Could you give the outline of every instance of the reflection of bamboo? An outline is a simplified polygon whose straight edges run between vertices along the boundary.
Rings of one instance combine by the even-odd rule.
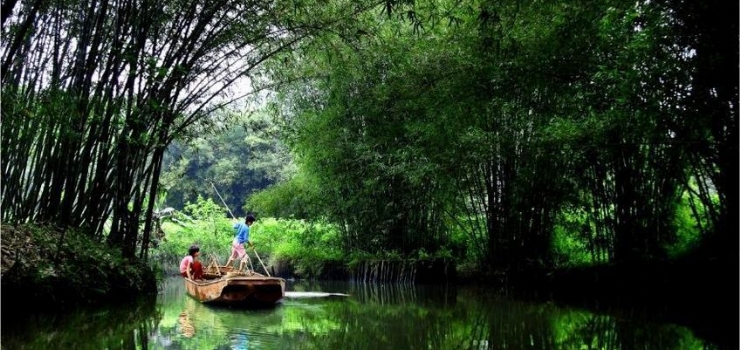
[[[359,263],[353,270],[350,277],[353,281],[366,283],[385,282],[391,282],[413,284],[416,279],[416,262],[408,260],[367,260]]]
[[[181,326],[182,335],[189,338],[193,337],[195,333],[195,328],[192,323],[188,314],[185,310],[184,312],[183,311],[179,316],[179,322]]]
[[[417,289],[407,285],[399,285],[395,284],[383,285],[372,283],[355,283],[351,294],[355,295],[361,300],[376,303],[383,305],[390,304],[412,304],[416,302],[418,298],[417,293]]]

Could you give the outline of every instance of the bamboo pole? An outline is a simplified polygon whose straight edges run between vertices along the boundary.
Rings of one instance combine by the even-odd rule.
[[[214,184],[211,180],[210,182],[214,190],[226,208],[229,212],[232,218],[236,219],[236,218],[231,210],[219,193]],[[269,278],[271,276],[269,272],[262,261],[253,245],[252,244],[252,249],[255,255]]]

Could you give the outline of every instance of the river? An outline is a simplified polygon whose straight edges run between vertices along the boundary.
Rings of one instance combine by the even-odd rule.
[[[718,349],[723,348],[698,337],[692,330],[679,325],[661,322],[641,313],[623,313],[618,316],[600,314],[547,302],[533,302],[495,294],[480,288],[467,287],[358,284],[343,282],[288,282],[288,297],[279,305],[265,309],[230,309],[205,306],[186,295],[181,277],[166,279],[157,298],[124,305],[82,309],[63,314],[31,315],[9,312],[10,303],[4,301],[3,325],[0,346],[7,350],[112,349],[328,349],[592,349]],[[312,292],[343,293],[347,296],[326,296]]]

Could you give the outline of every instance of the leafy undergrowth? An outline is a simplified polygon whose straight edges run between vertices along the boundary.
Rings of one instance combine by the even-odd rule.
[[[61,307],[131,299],[139,295],[156,293],[156,274],[145,263],[124,259],[119,252],[89,237],[84,230],[76,229],[62,231],[50,226],[33,224],[17,226],[2,226],[2,288],[5,300],[32,301],[29,305],[46,308],[51,307]]]

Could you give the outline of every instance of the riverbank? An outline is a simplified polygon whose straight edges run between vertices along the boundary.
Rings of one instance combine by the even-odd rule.
[[[34,225],[12,226],[2,225],[2,279],[0,277],[3,303],[19,303],[28,309],[49,310],[61,310],[75,308],[81,305],[89,305],[127,301],[146,295],[155,295],[157,291],[157,272],[146,263],[137,260],[125,259],[117,252],[108,248],[106,244],[94,240],[82,230],[72,230],[60,231],[50,226]]]
[[[564,269],[531,270],[514,273],[507,271],[477,271],[457,266],[453,259],[403,260],[368,260],[348,265],[337,261],[322,263],[317,276],[302,276],[286,262],[269,262],[267,267],[271,275],[287,278],[352,281],[373,284],[432,284],[479,285],[494,293],[514,294],[520,297],[576,306],[613,315],[632,312],[644,312],[660,319],[692,328],[702,337],[733,348],[737,346],[738,314],[738,263],[729,259],[711,259],[694,255],[673,261],[595,266]],[[135,296],[157,293],[157,276],[167,275],[164,271],[152,269],[148,264],[125,260],[111,252],[105,245],[90,240],[82,233],[68,231],[63,241],[59,232],[3,226],[2,284],[3,300],[23,303],[33,308],[71,308],[81,304],[120,302]],[[165,265],[173,269],[177,266],[174,262]]]

